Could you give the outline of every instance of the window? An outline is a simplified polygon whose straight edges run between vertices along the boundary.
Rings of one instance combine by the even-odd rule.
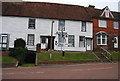
[[[41,37],[41,43],[46,43],[46,37]]]
[[[8,35],[7,34],[3,34],[1,35],[0,36],[0,50],[7,50],[8,46]]]
[[[103,27],[106,28],[107,26],[107,22],[104,20],[99,20],[99,27]]]
[[[58,46],[62,46],[64,42],[63,39],[62,34],[58,34]]]
[[[30,46],[34,45],[34,34],[28,34],[27,45],[32,45]]]
[[[59,20],[59,25],[58,30],[61,31],[65,31],[65,20]]]
[[[79,46],[81,47],[85,47],[85,36],[79,36]]]
[[[74,47],[74,35],[69,35],[68,38],[68,47]]]
[[[106,17],[109,17],[109,10],[107,9],[105,13]]]
[[[28,29],[35,29],[35,19],[34,18],[30,18],[29,21],[29,25]]]
[[[118,22],[114,22],[114,29],[118,29]]]
[[[97,37],[97,44],[100,45],[107,45],[107,35],[105,34],[98,34]]]
[[[82,32],[86,32],[86,22],[82,22],[81,32],[82,30]]]

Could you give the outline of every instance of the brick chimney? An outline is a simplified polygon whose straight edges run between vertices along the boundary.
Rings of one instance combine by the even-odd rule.
[[[94,8],[96,7],[94,5],[90,5],[87,7]]]

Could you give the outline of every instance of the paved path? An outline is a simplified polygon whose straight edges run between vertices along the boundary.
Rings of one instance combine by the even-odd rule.
[[[104,64],[87,64],[71,65],[66,65],[50,66],[39,66],[35,67],[21,68],[5,68],[3,69],[3,73],[2,75],[3,79],[118,79],[118,64],[116,63],[108,63]]]

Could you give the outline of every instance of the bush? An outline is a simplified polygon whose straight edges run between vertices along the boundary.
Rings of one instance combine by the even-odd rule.
[[[35,63],[36,55],[36,51],[33,51],[29,50],[27,54],[25,59],[25,63]]]
[[[9,55],[16,58],[19,62],[20,66],[21,65],[23,64],[27,53],[27,49],[21,47],[17,47],[11,50]]]
[[[17,39],[14,41],[14,49],[16,47],[20,47],[25,48],[26,44],[26,42],[21,38]]]

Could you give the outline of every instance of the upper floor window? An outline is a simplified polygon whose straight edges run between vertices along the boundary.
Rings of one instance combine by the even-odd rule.
[[[68,38],[68,47],[74,47],[74,35],[69,35]]]
[[[99,20],[99,27],[102,27],[107,28],[107,21],[103,20]]]
[[[81,32],[82,30],[82,32],[86,32],[86,22],[82,22]]]
[[[27,45],[29,45],[33,46],[34,44],[34,34],[28,34],[27,43]]]
[[[114,29],[118,29],[118,22],[114,22]]]
[[[65,31],[65,20],[59,20],[59,24],[58,29],[60,31]]]
[[[107,9],[105,13],[106,17],[109,17],[109,10]]]
[[[34,18],[30,18],[29,21],[28,29],[35,29],[35,19]]]

